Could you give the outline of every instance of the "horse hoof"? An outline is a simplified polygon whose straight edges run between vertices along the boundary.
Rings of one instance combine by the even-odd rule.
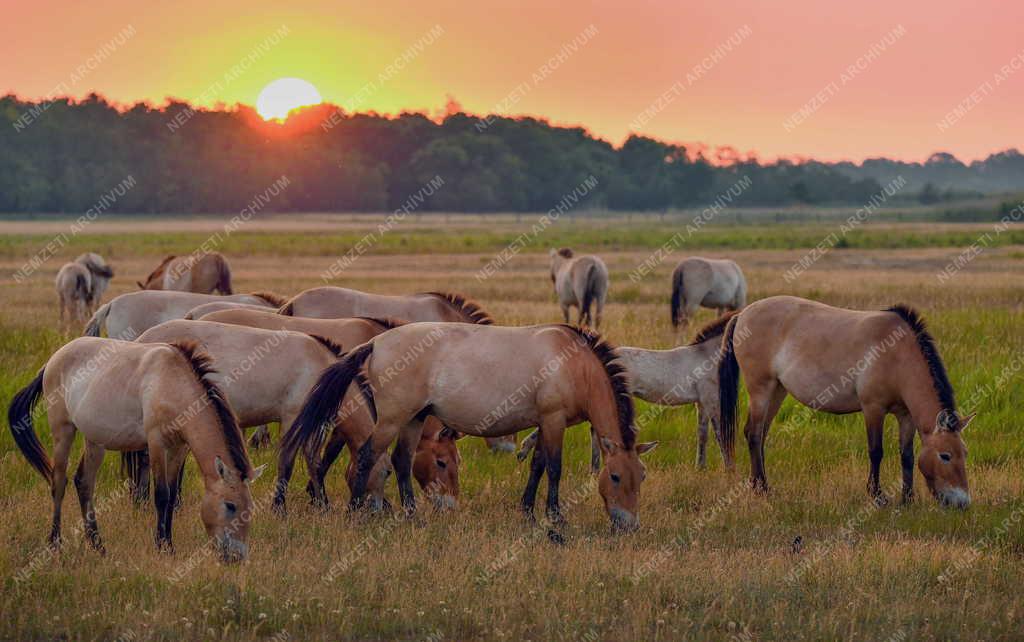
[[[286,509],[286,505],[284,499],[275,498],[271,506],[271,510],[277,517],[284,518],[287,512]]]
[[[560,546],[564,546],[566,543],[564,536],[554,529],[548,529],[547,533],[547,537],[550,542],[556,545]]]

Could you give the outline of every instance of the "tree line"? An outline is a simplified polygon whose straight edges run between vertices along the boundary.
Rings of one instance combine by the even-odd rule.
[[[96,94],[77,101],[28,102],[10,95],[0,98],[0,213],[77,214],[95,207],[102,196],[131,176],[133,187],[112,203],[104,203],[104,211],[126,214],[213,213],[241,211],[285,176],[288,186],[261,205],[261,212],[328,212],[389,211],[404,207],[415,194],[420,211],[483,212],[548,211],[583,184],[593,184],[575,208],[627,211],[653,211],[704,206],[728,195],[730,205],[862,204],[901,170],[890,161],[875,175],[851,164],[739,161],[724,166],[688,152],[684,146],[635,135],[618,148],[580,128],[557,127],[535,118],[478,117],[456,112],[438,120],[416,112],[392,116],[344,112],[329,104],[295,111],[286,123],[265,122],[248,106],[208,110],[173,101],[160,108],[141,103],[118,109]],[[441,177],[442,186],[424,195],[424,187]]]

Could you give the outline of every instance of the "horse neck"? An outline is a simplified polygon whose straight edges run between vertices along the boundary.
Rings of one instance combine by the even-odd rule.
[[[618,424],[618,408],[615,401],[615,395],[605,369],[595,355],[591,359],[587,359],[587,365],[581,375],[585,380],[585,385],[576,387],[587,392],[582,402],[585,413],[596,434],[601,437],[606,437],[616,443],[622,443],[621,431]]]
[[[180,435],[191,451],[204,479],[204,486],[220,478],[215,466],[215,458],[219,456],[230,468],[235,469],[235,464],[229,453],[229,447],[215,409],[211,406],[206,406],[180,429]],[[246,471],[236,471],[242,475]]]
[[[902,361],[913,364],[909,373],[901,373],[900,394],[903,404],[907,409],[914,423],[916,430],[922,435],[931,433],[934,429],[938,414],[943,410],[943,406],[935,389],[930,373],[922,355],[917,352],[917,359]]]

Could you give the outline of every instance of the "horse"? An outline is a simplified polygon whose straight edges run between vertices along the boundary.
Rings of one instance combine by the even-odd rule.
[[[714,308],[720,317],[726,310],[740,310],[746,305],[747,287],[745,278],[738,264],[731,260],[711,259],[699,257],[689,257],[679,262],[672,274],[671,319],[673,328],[682,335],[699,307]]]
[[[406,325],[382,334],[348,352],[345,358],[323,372],[297,419],[282,439],[282,457],[295,452],[316,436],[324,422],[335,415],[353,380],[376,417],[373,434],[359,450],[351,508],[361,507],[366,481],[373,463],[397,436],[397,444],[392,454],[402,507],[411,514],[416,508],[410,480],[412,450],[420,437],[424,416],[433,415],[453,430],[475,436],[503,436],[539,424],[542,444],[535,452],[521,506],[526,515],[532,517],[537,487],[545,469],[548,477],[547,516],[555,522],[563,521],[559,507],[562,441],[566,427],[588,419],[599,435],[605,466],[598,478],[598,487],[614,530],[633,530],[639,526],[638,506],[640,485],[646,473],[639,457],[657,444],[637,444],[633,403],[624,368],[620,365],[615,348],[590,331],[563,325],[512,327],[426,322]]]
[[[792,296],[775,296],[753,303],[729,321],[723,339],[719,368],[720,422],[726,440],[734,440],[739,376],[741,372],[751,400],[745,429],[751,460],[751,483],[755,490],[768,491],[764,462],[764,444],[771,423],[788,393],[811,409],[837,414],[862,412],[867,428],[870,464],[868,492],[879,501],[886,501],[879,484],[879,468],[883,455],[883,425],[887,413],[898,417],[904,503],[913,498],[914,431],[920,436],[922,446],[918,466],[932,495],[944,506],[966,508],[970,502],[965,462],[967,453],[961,434],[975,416],[962,417],[957,413],[953,389],[942,360],[922,317],[913,309],[902,304],[880,311],[847,310]]]
[[[332,286],[323,286],[306,290],[288,300],[279,310],[281,315],[314,318],[348,318],[359,317],[404,319],[411,322],[430,321],[459,322],[486,325],[493,325],[493,319],[478,303],[461,294],[444,292],[431,292],[408,295],[381,295]]]
[[[120,295],[102,306],[94,313],[84,331],[85,336],[99,336],[105,326],[108,337],[126,340],[134,340],[141,333],[154,326],[169,320],[182,318],[195,307],[205,303],[227,301],[265,306],[271,308],[278,305],[283,298],[271,292],[260,292],[222,296],[195,293],[147,290]]]
[[[189,320],[199,320],[207,315],[218,311],[240,309],[267,311],[269,306],[262,304],[254,304],[229,301],[212,301],[214,302],[204,303],[188,311],[182,318]]]
[[[92,286],[89,301],[89,314],[93,312],[99,303],[109,284],[114,275],[113,271],[101,256],[96,253],[90,252],[79,255],[74,262],[84,265],[90,272],[92,279]]]
[[[718,361],[722,336],[728,322],[735,313],[731,312],[704,325],[689,345],[669,350],[654,350],[620,346],[618,350],[621,362],[629,373],[633,396],[655,404],[671,406],[678,406],[695,403],[698,411],[698,429],[697,468],[706,468],[706,448],[709,423],[712,427],[727,470],[734,469],[733,451],[724,440],[719,423]],[[524,440],[517,456],[520,461],[524,460],[537,441],[539,433],[535,431]],[[595,438],[592,442],[591,469],[596,473],[600,466],[600,451]]]
[[[171,320],[148,330],[137,339],[139,343],[194,341],[200,343],[219,374],[211,375],[236,413],[239,425],[243,428],[279,421],[283,427],[291,425],[321,372],[336,362],[343,349],[328,339],[285,330],[272,331],[205,321]],[[357,441],[361,444],[372,429],[372,420],[366,408],[356,409],[338,421],[334,431],[349,442]],[[439,484],[434,480],[448,476],[439,466],[423,466],[419,479],[422,485]],[[318,447],[305,452],[310,478],[322,482],[323,476],[318,474]],[[284,493],[293,463],[288,461],[287,476],[279,471],[279,478],[285,481],[277,487],[274,505],[279,511],[284,509]],[[372,489],[377,502],[382,500],[386,473],[374,478],[380,483]],[[321,484],[308,489],[314,500],[327,502]],[[125,469],[143,471],[146,463],[125,460]],[[135,475],[136,484],[146,477],[140,472]],[[385,462],[378,464],[378,470],[387,470],[385,457]],[[268,363],[260,367],[262,359],[268,359]]]
[[[61,540],[61,508],[66,486],[68,461],[76,431],[82,431],[86,446],[74,479],[83,517],[85,538],[96,551],[105,553],[95,517],[94,488],[105,450],[132,451],[147,447],[154,469],[157,549],[172,552],[172,519],[179,490],[177,473],[190,449],[202,474],[205,491],[200,514],[208,535],[213,539],[223,562],[241,561],[248,555],[248,526],[255,508],[249,486],[263,470],[251,467],[235,417],[219,388],[211,380],[210,360],[191,343],[145,345],[109,339],[79,337],[59,349],[26,387],[15,395],[8,410],[8,422],[16,444],[25,458],[50,484],[53,503],[53,522],[48,542],[58,548]],[[52,462],[33,430],[33,406],[44,396],[53,440]]]
[[[233,294],[231,282],[231,270],[225,257],[220,252],[212,252],[199,255],[190,255],[182,257],[171,255],[167,256],[155,270],[148,275],[144,281],[136,281],[141,290],[167,290],[208,294],[217,291],[225,295]]]
[[[88,318],[90,310],[90,301],[92,297],[92,275],[87,267],[77,262],[70,262],[63,265],[58,272],[55,279],[55,285],[59,303],[59,322],[62,329],[69,329],[73,322],[82,323]]]
[[[600,327],[602,312],[606,301],[609,284],[608,268],[598,256],[588,255],[576,257],[570,248],[562,248],[558,250],[550,249],[550,275],[563,315],[565,323],[569,324],[569,308],[576,305],[579,314],[578,325],[589,325],[592,320],[595,328]],[[596,316],[591,317],[591,307],[596,301]]]

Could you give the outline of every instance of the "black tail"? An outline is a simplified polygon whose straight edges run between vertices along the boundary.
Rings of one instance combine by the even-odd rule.
[[[597,288],[597,281],[596,277],[597,267],[595,264],[591,263],[588,269],[584,284],[583,298],[581,304],[581,315],[587,319],[587,323],[591,325],[591,307],[593,303]]]
[[[683,293],[683,272],[680,266],[673,273],[672,292],[670,306],[671,306],[671,321],[673,328],[678,328],[680,320],[680,313],[682,308],[685,303]]]
[[[137,503],[142,503],[148,499],[148,486],[146,477],[149,466],[147,449],[136,451],[125,451],[121,453],[121,473],[122,477],[129,480],[133,495]]]
[[[338,362],[330,366],[323,371],[314,387],[307,396],[305,403],[297,418],[282,438],[279,448],[281,460],[291,461],[300,448],[304,447],[311,439],[317,439],[326,426],[333,425],[345,395],[353,380],[356,380],[369,406],[371,414],[375,419],[376,415],[371,389],[361,373],[363,365],[373,352],[372,341],[356,347]]]
[[[35,406],[42,394],[44,370],[40,370],[36,377],[24,388],[14,396],[8,410],[8,420],[10,429],[16,444],[25,458],[48,482],[52,483],[52,477],[53,471],[50,459],[34,431],[32,413]]]
[[[82,301],[89,301],[91,298],[91,284],[84,274],[78,273],[80,274],[76,274],[76,290],[77,298]]]
[[[734,351],[734,334],[738,315],[730,319],[723,337],[718,367],[719,387],[719,423],[722,433],[723,443],[728,452],[728,456],[731,461],[734,456],[740,369]]]

